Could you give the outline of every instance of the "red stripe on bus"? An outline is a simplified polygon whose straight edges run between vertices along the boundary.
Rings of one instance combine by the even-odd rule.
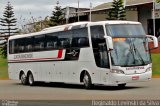
[[[58,58],[62,58],[62,56],[63,50],[59,50],[58,53],[57,59]]]

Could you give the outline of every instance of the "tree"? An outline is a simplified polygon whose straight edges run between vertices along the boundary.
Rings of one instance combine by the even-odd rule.
[[[62,10],[61,6],[59,6],[59,2],[57,0],[57,7],[56,5],[53,12],[52,10],[52,16],[50,17],[50,21],[49,26],[56,26],[62,24],[62,22],[64,19],[65,15]]]
[[[8,37],[17,33],[17,29],[19,28],[16,28],[16,23],[17,21],[15,17],[14,19],[15,14],[14,16],[13,6],[11,6],[10,2],[8,2],[6,7],[5,8],[3,15],[4,18],[0,18],[0,26],[3,28],[1,29],[0,30],[3,35],[4,35],[6,40],[8,40]],[[5,57],[7,57],[7,43],[6,43],[4,44],[3,45],[1,50],[1,54]]]
[[[125,1],[123,0],[113,0],[112,6],[113,8],[108,12],[108,16],[110,16],[106,19],[111,20],[125,20],[126,18],[125,19],[126,13],[123,2]]]
[[[1,32],[6,35],[6,39],[10,36],[16,34],[17,33],[17,29],[19,28],[15,28],[16,26],[17,19],[13,17],[16,15],[14,15],[13,6],[11,6],[10,2],[8,2],[6,7],[5,8],[5,12],[4,10],[3,17],[5,18],[0,18],[0,25],[5,28],[1,29],[0,30]]]
[[[21,34],[25,34],[30,33],[37,32],[49,27],[50,21],[49,17],[47,15],[43,20],[41,17],[35,18],[32,16],[30,20],[26,23],[24,24],[26,25],[21,25],[21,27],[19,31]],[[25,20],[24,18],[23,20]]]

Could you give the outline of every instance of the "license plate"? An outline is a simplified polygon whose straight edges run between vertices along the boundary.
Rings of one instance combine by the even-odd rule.
[[[132,76],[132,80],[138,80],[139,78],[139,76]]]

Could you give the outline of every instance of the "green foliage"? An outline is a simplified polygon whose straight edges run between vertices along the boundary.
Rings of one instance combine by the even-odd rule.
[[[2,47],[0,53],[1,54],[3,58],[7,58],[7,43],[5,43]]]
[[[58,6],[58,3],[56,7],[55,5],[54,11],[52,11],[52,16],[50,18],[49,26],[54,26],[61,25],[63,20],[64,20],[64,17],[65,15],[62,10],[61,6]]]
[[[160,75],[160,54],[153,54],[150,56],[152,56],[153,70],[153,74],[158,75]]]
[[[0,79],[4,79],[8,78],[7,64],[7,59],[1,57],[1,54],[0,56]]]
[[[17,21],[15,17],[14,19],[15,14],[14,16],[13,6],[11,6],[10,2],[8,2],[6,7],[5,8],[3,15],[3,18],[0,18],[0,24],[3,28],[4,29],[0,29],[1,33],[4,33],[2,34],[6,35],[6,39],[10,36],[15,34],[16,32],[17,34],[17,28],[14,27],[16,27],[16,23]]]
[[[5,8],[3,15],[3,18],[0,18],[0,24],[2,28],[1,30],[0,28],[1,33],[6,37],[4,37],[7,41],[8,39],[8,37],[17,33],[18,32],[16,26],[16,22],[17,22],[15,17],[14,19],[14,15],[13,6],[11,6],[10,2],[8,2],[6,7]],[[6,58],[7,56],[7,42],[2,45],[1,55]]]
[[[48,16],[47,16],[43,19],[42,20],[40,16],[38,20],[38,18],[34,18],[33,16],[29,19],[28,23],[24,24],[26,25],[21,25],[21,28],[19,29],[19,33],[22,34],[32,33],[40,31],[45,28],[48,28],[50,23],[50,20]]]
[[[123,0],[113,0],[112,8],[113,7],[110,11],[109,9],[108,16],[108,18],[106,19],[111,20],[125,20],[126,18],[125,19],[126,13],[123,3]]]

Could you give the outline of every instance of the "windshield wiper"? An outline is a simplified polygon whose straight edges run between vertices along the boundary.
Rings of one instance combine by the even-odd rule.
[[[132,45],[132,40],[129,38],[130,43],[129,41],[129,48],[130,46],[129,52],[133,55],[134,61],[133,63],[135,64],[136,60],[133,50],[134,49]]]
[[[134,42],[132,42],[133,46],[133,50],[135,51],[135,55],[137,53],[139,57],[141,62],[142,62],[142,65],[145,65],[146,64],[141,55],[135,46]]]

